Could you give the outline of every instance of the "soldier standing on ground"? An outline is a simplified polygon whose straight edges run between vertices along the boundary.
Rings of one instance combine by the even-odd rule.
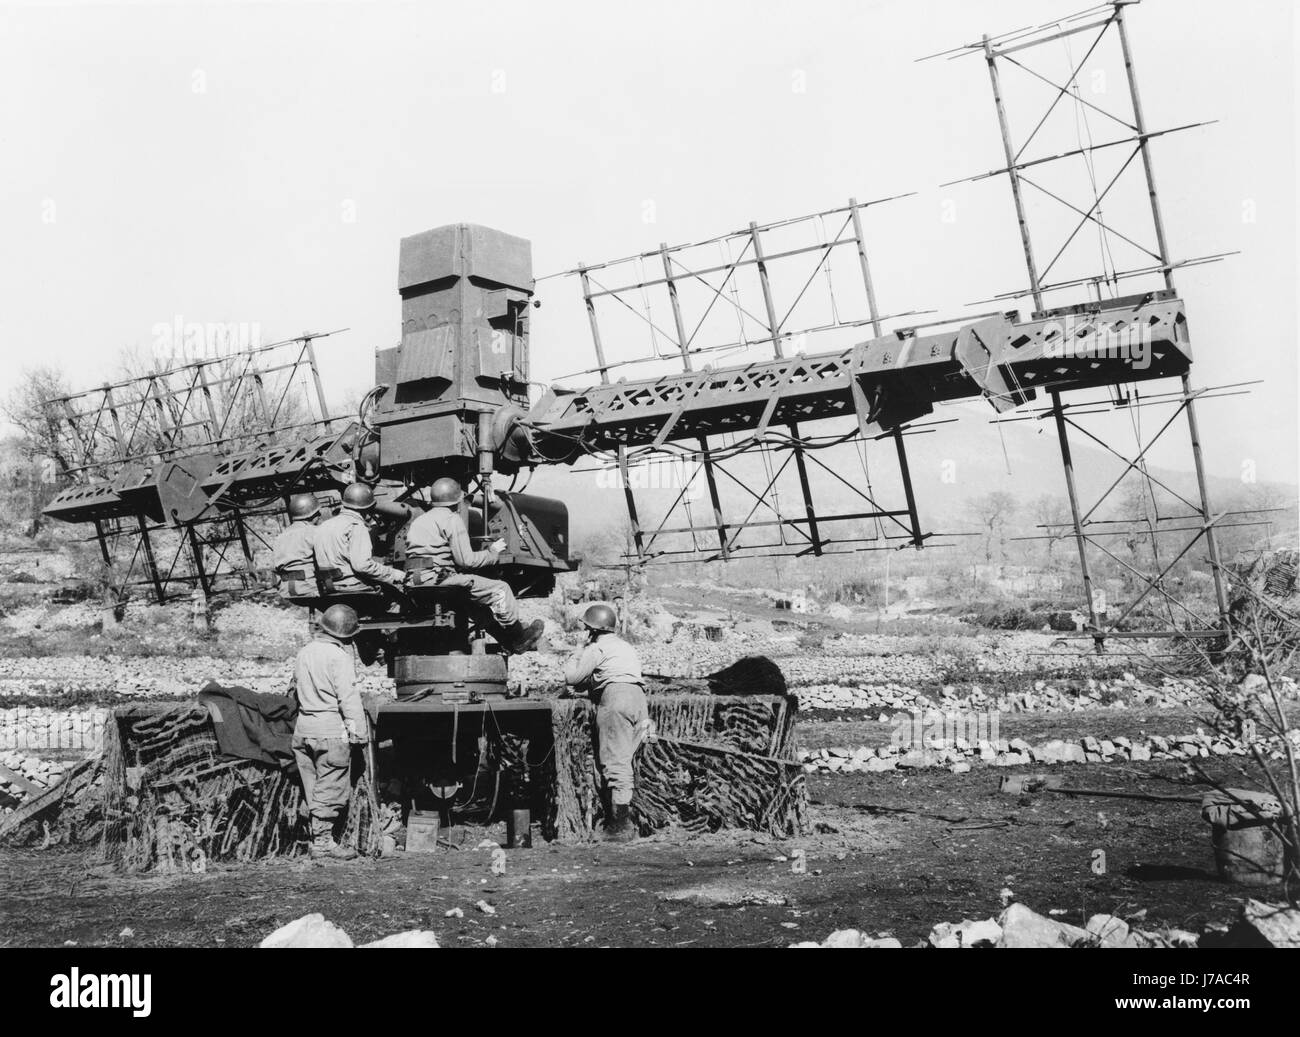
[[[350,800],[351,744],[364,744],[368,738],[368,723],[360,693],[356,687],[351,644],[360,627],[356,612],[348,605],[336,604],[324,610],[316,637],[299,651],[295,661],[295,679],[299,708],[292,744],[310,817],[312,859],[355,859],[357,850],[337,844],[334,831]]]
[[[565,667],[565,683],[575,689],[585,686],[596,708],[599,763],[609,792],[611,811],[605,838],[611,841],[628,841],[637,835],[629,815],[634,789],[633,760],[650,727],[640,662],[634,648],[616,634],[617,616],[612,608],[604,604],[594,604],[585,611],[582,621],[588,632],[587,642],[568,657]]]

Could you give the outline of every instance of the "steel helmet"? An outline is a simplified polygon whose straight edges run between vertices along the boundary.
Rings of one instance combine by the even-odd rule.
[[[291,496],[288,502],[288,513],[291,520],[296,521],[313,518],[321,513],[323,507],[313,493],[299,493]]]
[[[436,480],[433,484],[431,490],[431,501],[434,506],[443,506],[450,507],[459,504],[463,497],[461,484],[451,477],[444,477]]]
[[[319,622],[320,628],[326,633],[341,640],[349,640],[355,636],[359,629],[359,622],[357,614],[353,608],[344,604],[335,604],[325,610]]]
[[[342,493],[342,506],[355,511],[368,511],[375,507],[375,499],[373,490],[368,484],[356,482],[349,485]]]
[[[616,629],[617,618],[613,608],[606,604],[598,603],[587,608],[583,616],[583,623],[589,630],[601,632],[612,632]]]

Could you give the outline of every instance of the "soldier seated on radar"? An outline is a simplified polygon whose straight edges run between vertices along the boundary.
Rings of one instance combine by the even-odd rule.
[[[286,599],[316,598],[318,591],[315,578],[313,542],[323,507],[312,493],[298,493],[289,498],[288,507],[290,522],[274,541],[272,563],[279,581],[279,595]]]
[[[312,543],[316,577],[322,594],[328,596],[366,594],[386,586],[401,589],[405,573],[374,558],[370,530],[375,510],[375,497],[372,487],[362,483],[353,483],[343,491],[341,512],[318,526]]]
[[[477,575],[474,571],[498,564],[505,542],[497,540],[489,550],[473,551],[464,521],[457,510],[463,498],[461,485],[453,478],[439,478],[433,485],[431,493],[433,507],[413,521],[407,531],[407,568],[408,586],[417,591],[421,588],[465,588],[475,606],[490,612],[493,622],[489,629],[507,651],[516,654],[533,650],[544,630],[544,621],[536,620],[526,628],[519,621],[516,598],[506,582]]]

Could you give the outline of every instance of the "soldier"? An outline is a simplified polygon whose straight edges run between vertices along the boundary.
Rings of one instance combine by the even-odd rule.
[[[317,592],[314,576],[314,559],[312,543],[322,509],[316,497],[310,493],[299,493],[290,497],[288,504],[289,524],[276,539],[273,546],[272,563],[279,580],[279,596],[287,599],[316,596]]]
[[[313,860],[329,858],[345,860],[357,857],[357,850],[337,844],[333,833],[340,816],[346,810],[350,795],[351,744],[367,742],[368,724],[360,694],[354,683],[355,674],[350,643],[360,628],[356,612],[347,605],[335,604],[323,612],[316,637],[299,651],[295,661],[295,683],[299,707],[292,744],[302,782],[305,802],[310,814],[311,837],[310,854]]]
[[[565,683],[576,689],[585,685],[596,708],[599,762],[607,785],[612,809],[605,838],[611,841],[628,841],[637,835],[628,813],[634,790],[633,758],[650,729],[640,662],[634,648],[615,633],[617,618],[613,609],[604,604],[594,604],[585,611],[582,621],[588,632],[587,642],[568,657],[565,666]]]
[[[490,611],[495,627],[492,633],[507,651],[515,654],[532,651],[544,630],[544,621],[536,620],[526,628],[519,622],[517,603],[511,588],[505,582],[477,575],[475,571],[497,564],[506,542],[497,539],[488,550],[473,551],[465,524],[457,510],[463,496],[461,485],[453,478],[440,478],[433,484],[431,494],[433,507],[415,519],[407,530],[407,567],[410,587],[461,587],[468,590],[471,601],[480,608]]]
[[[375,584],[388,584],[400,588],[404,578],[403,572],[374,559],[368,519],[374,513],[375,499],[372,487],[362,483],[353,483],[342,492],[342,511],[318,526],[313,541],[314,560],[317,578],[325,594],[345,594],[369,591]]]

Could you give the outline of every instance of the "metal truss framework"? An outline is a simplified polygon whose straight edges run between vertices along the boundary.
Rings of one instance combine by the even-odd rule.
[[[764,225],[751,222],[744,230],[692,243],[563,272],[579,278],[596,358],[595,372],[608,392],[586,394],[587,411],[567,396],[549,415],[586,433],[588,447],[610,450],[606,464],[623,486],[637,561],[706,561],[758,554],[816,555],[879,548],[889,539],[919,547],[932,535],[921,530],[901,426],[885,432],[868,424],[869,404],[843,392],[854,379],[854,351],[810,356],[789,353],[791,344],[820,333],[869,326],[879,338],[883,321],[920,315],[915,311],[885,316],[879,313],[862,224],[862,210],[888,199],[862,203],[850,198],[846,206]],[[854,485],[815,455],[828,442],[805,434],[801,423],[856,414],[860,419],[860,435],[834,439],[868,449],[882,439],[891,439],[897,458],[902,501],[892,508],[878,503],[873,490]],[[669,353],[623,361],[608,359],[596,304],[610,301],[640,316],[670,347]],[[658,457],[684,458],[695,466],[661,519],[649,522],[633,488],[632,467]],[[843,320],[831,275],[831,258],[837,249],[851,250],[868,315]],[[676,355],[682,374],[655,380],[610,383],[610,370]],[[792,317],[818,278],[824,278],[831,320],[808,326],[793,326]],[[833,480],[853,493],[854,511],[818,514],[814,476]],[[721,370],[696,366],[702,356],[744,350],[754,346],[770,347],[773,359]],[[736,314],[738,338],[700,345],[702,330],[719,301]],[[597,281],[596,274],[634,262],[642,272],[647,261],[657,265],[663,273],[611,288]],[[775,288],[773,270],[798,257],[815,259],[811,271],[783,294]],[[781,505],[778,482],[792,466],[798,477],[799,515],[788,515]],[[817,228],[819,241],[772,248],[773,234],[801,226]],[[861,521],[876,523],[871,539],[829,536],[826,526]],[[685,283],[706,287],[708,304],[688,318],[680,289]],[[700,476],[708,489],[708,517],[693,514],[690,492]],[[764,480],[756,490],[752,476],[726,461],[756,458],[764,468]],[[738,286],[741,276],[756,277],[760,306],[742,303]],[[673,318],[667,330],[654,320],[649,291],[657,292]],[[711,266],[692,263],[688,254],[715,248],[729,259]],[[747,511],[736,517],[725,513],[725,489],[731,489]],[[775,533],[776,540],[754,542],[754,530]],[[692,439],[696,448],[686,452],[671,440]]]
[[[66,521],[91,521],[112,590],[120,600],[135,588],[147,588],[157,602],[196,589],[209,596],[221,577],[237,571],[245,585],[252,574],[254,540],[265,542],[257,526],[278,520],[279,508],[265,508],[265,503],[294,488],[337,439],[317,365],[313,340],[335,333],[327,331],[163,368],[142,376],[45,402],[45,412],[62,477],[71,483],[47,508],[48,513]]]
[[[1103,284],[1112,288],[1121,279],[1159,273],[1170,293],[1174,290],[1173,269],[1221,258],[1212,255],[1179,262],[1170,257],[1154,175],[1150,140],[1197,124],[1152,132],[1146,128],[1124,15],[1125,8],[1137,0],[1116,0],[1061,20],[994,39],[987,36],[953,54],[982,53],[987,65],[1006,163],[1005,167],[971,179],[1006,175],[1011,188],[1029,282],[1028,292],[1009,292],[1005,298],[1028,294],[1039,312],[1044,308],[1044,293],[1090,283],[1100,296]],[[1056,427],[1089,618],[1089,630],[1100,650],[1106,633],[1153,593],[1162,597],[1174,608],[1190,612],[1173,594],[1166,583],[1173,569],[1203,539],[1214,581],[1215,599],[1221,622],[1229,612],[1215,532],[1224,515],[1212,516],[1195,405],[1204,392],[1193,391],[1188,372],[1180,374],[1181,392],[1166,401],[1177,404],[1174,414],[1132,458],[1081,425],[1058,391],[1051,392],[1052,406],[1041,416],[1053,418]],[[1096,513],[1130,471],[1152,481],[1143,458],[1178,417],[1185,417],[1198,488],[1197,501],[1175,494],[1190,512],[1182,518],[1193,522],[1191,539],[1153,574],[1136,571],[1103,544]],[[1103,236],[1116,236],[1155,260],[1152,266],[1055,283],[1047,279],[1083,228],[1091,222]],[[1064,153],[1036,158],[1025,158],[1032,142],[1065,96],[1123,128],[1126,136]],[[1099,149],[1131,146],[1132,151],[1109,182],[1088,202],[1076,203],[1049,190],[1028,175],[1026,170],[1072,160],[1085,161]],[[1118,40],[1124,64],[1130,112],[1124,117],[1081,98],[1077,91],[1078,76],[1103,40],[1112,35]],[[1000,63],[1021,69],[1054,89],[1053,99],[1029,136],[1017,146],[1012,140],[1000,75]],[[1105,222],[1100,214],[1103,202],[1130,169],[1140,157],[1155,244],[1139,244],[1136,231],[1124,232]],[[1092,506],[1084,509],[1078,493],[1070,440],[1071,428],[1125,462],[1124,472]],[[1025,187],[1033,189],[1074,212],[1080,218],[1046,265],[1041,267],[1036,260],[1024,199]],[[1098,553],[1128,569],[1146,587],[1116,620],[1103,624],[1096,608],[1090,556]],[[1064,83],[1053,82],[1025,65],[1017,55],[1057,40],[1093,33],[1089,46]],[[1154,524],[1148,531],[1154,544],[1161,534],[1186,531]],[[1191,612],[1199,631],[1211,623]],[[1119,398],[1115,406],[1135,406],[1132,398]]]

